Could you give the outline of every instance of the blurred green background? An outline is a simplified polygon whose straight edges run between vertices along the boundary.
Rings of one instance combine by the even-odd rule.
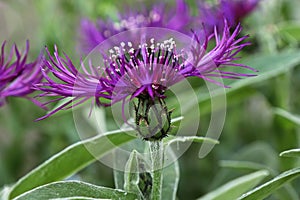
[[[250,40],[253,45],[245,49],[242,53],[242,57],[255,62],[257,57],[266,57],[263,68],[272,68],[279,61],[283,67],[289,68],[276,76],[258,81],[229,94],[227,100],[227,114],[224,128],[220,138],[220,142],[208,156],[203,159],[198,159],[199,144],[193,144],[190,148],[179,160],[181,174],[178,195],[179,199],[194,199],[210,191],[220,185],[238,176],[254,171],[252,167],[241,167],[243,163],[235,167],[233,161],[245,161],[255,163],[262,168],[268,168],[275,175],[283,171],[300,165],[299,160],[292,158],[285,158],[279,157],[279,153],[288,149],[300,147],[300,131],[299,127],[282,116],[282,111],[274,108],[281,108],[294,114],[300,114],[300,67],[300,59],[294,58],[290,55],[300,55],[300,2],[296,0],[261,0],[256,10],[243,21],[243,33],[251,35]],[[75,62],[79,62],[80,56],[77,49],[78,30],[81,17],[88,17],[95,20],[99,17],[115,19],[117,14],[125,3],[135,6],[136,2],[145,3],[141,0],[131,1],[91,0],[87,1],[81,0],[72,1],[60,0],[22,0],[6,1],[0,0],[0,6],[1,26],[10,27],[5,30],[1,28],[0,35],[1,41],[8,40],[9,44],[15,43],[21,46],[25,44],[26,39],[30,39],[32,60],[41,52],[45,45],[51,48],[55,44],[72,58]],[[80,140],[75,128],[71,111],[56,115],[42,121],[33,121],[46,113],[29,101],[23,99],[9,98],[8,104],[0,108],[0,186],[13,183],[40,163],[69,145]],[[100,185],[114,187],[112,170],[97,161],[79,173],[75,178]],[[281,199],[280,195],[287,193],[296,200],[299,195],[300,180],[295,180],[291,186],[287,186],[269,199]],[[201,116],[199,135],[204,135],[210,120],[210,113]],[[189,0],[190,8],[195,8],[195,0]],[[275,59],[278,55],[286,55],[283,60]],[[191,80],[192,84],[197,86],[196,80]],[[292,64],[290,59],[296,59]]]

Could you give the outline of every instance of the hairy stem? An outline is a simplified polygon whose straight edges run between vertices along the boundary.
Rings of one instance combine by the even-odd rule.
[[[152,166],[152,184],[151,199],[154,200],[161,200],[162,183],[162,179],[163,161],[163,146],[162,141],[153,141],[151,142],[150,143],[150,150]]]

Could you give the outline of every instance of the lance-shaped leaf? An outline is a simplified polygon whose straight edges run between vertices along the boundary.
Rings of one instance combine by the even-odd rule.
[[[131,131],[117,130],[118,131],[109,132],[105,134],[94,137],[74,144],[66,148],[60,152],[56,154],[36,168],[34,169],[21,179],[14,185],[12,190],[10,194],[10,198],[13,198],[25,192],[34,188],[51,182],[63,180],[65,178],[77,172],[97,159],[116,147],[135,138],[134,136],[127,134]],[[93,154],[90,153],[92,149]]]
[[[278,189],[280,188],[285,184],[289,182],[300,175],[300,168],[297,168],[290,170],[283,173],[279,175],[273,179],[257,187],[245,194],[241,196],[238,200],[261,200],[267,197],[273,193]]]
[[[177,160],[175,160],[172,164],[164,168],[162,174],[163,178],[162,193],[162,199],[165,199],[176,200],[176,196],[179,180],[180,173],[179,169],[179,165]],[[166,153],[169,154],[170,157],[174,158],[175,156],[171,149],[168,149]]]
[[[137,155],[138,153],[137,151],[133,150],[130,155],[125,167],[124,180],[124,190],[130,192],[138,194],[141,196],[142,196],[142,194],[138,186],[139,184],[140,179],[139,178],[139,163]]]
[[[211,192],[200,198],[198,199],[201,200],[218,200],[231,199],[235,199],[242,195],[245,192],[251,189],[256,186],[259,182],[269,175],[269,172],[266,170],[261,170],[256,172],[255,172],[238,178],[231,181],[220,187],[214,191]]]
[[[289,149],[291,150],[287,150],[280,153],[280,156],[287,157],[300,157],[300,149]]]
[[[38,187],[23,194],[14,199],[18,200],[49,199],[62,199],[60,198],[69,199],[78,199],[78,198],[82,199],[86,198],[109,199],[119,199],[134,200],[138,197],[135,194],[116,189],[107,188],[94,185],[78,181],[63,181],[59,182],[55,182]]]

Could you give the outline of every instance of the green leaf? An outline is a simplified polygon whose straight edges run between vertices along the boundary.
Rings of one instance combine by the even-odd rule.
[[[291,150],[287,150],[280,153],[280,156],[287,157],[300,157],[300,149],[289,149]]]
[[[126,164],[125,168],[124,181],[125,179],[124,185],[124,189],[125,191],[134,193],[139,194],[142,196],[142,194],[138,186],[139,182],[139,167],[138,158],[137,156],[138,152],[134,150],[131,153],[129,158]]]
[[[195,136],[170,136],[163,139],[163,141],[165,146],[171,145],[172,143],[181,142],[195,142],[199,143],[206,142],[213,144],[217,144],[220,142],[217,140],[211,139],[211,138]]]
[[[120,199],[133,200],[138,197],[134,194],[120,190],[103,187],[98,186],[78,181],[63,181],[61,182],[56,182],[48,184],[38,187],[23,194],[17,197],[15,200],[22,200],[43,199],[47,199],[68,198],[68,199],[73,198],[86,197],[91,198]]]
[[[278,172],[273,170],[279,168],[278,167],[278,152],[275,152],[273,148],[268,143],[259,141],[257,141],[250,144],[246,145],[237,151],[232,155],[230,156],[236,161],[245,161],[255,163],[262,165],[267,166],[267,168],[255,169],[253,171],[249,171],[252,169],[246,168],[242,168],[247,166],[244,165],[240,168],[238,168],[238,165],[235,165],[235,169],[226,169],[221,168],[215,175],[215,177],[213,180],[210,188],[216,188],[220,185],[222,185],[230,179],[227,178],[232,177],[233,179],[233,175],[242,171],[240,170],[252,172],[257,171],[263,169],[273,169],[269,171],[273,176],[277,176]],[[249,167],[253,167],[253,165],[251,166]]]
[[[198,199],[201,200],[218,200],[231,199],[235,199],[242,195],[245,192],[256,186],[259,182],[269,175],[269,172],[266,170],[262,170],[255,172],[238,178],[231,181],[220,187],[214,191],[211,192],[200,198]]]
[[[114,151],[113,154],[113,162],[114,168],[113,172],[114,178],[115,188],[125,190],[124,186],[125,184],[125,178],[124,180],[125,175],[124,171],[126,171],[125,166],[127,162],[128,164],[128,156],[125,156],[121,153],[117,151]],[[136,143],[130,142],[122,146],[122,149],[129,152],[132,151],[132,148],[134,145],[135,149],[136,150],[137,150],[135,144]],[[130,148],[127,148],[128,147]]]
[[[107,199],[97,198],[93,198],[87,197],[75,196],[77,197],[73,197],[61,198],[53,198],[49,200],[109,200]]]
[[[175,200],[179,181],[179,178],[180,174],[178,161],[176,160],[175,162],[168,166],[164,168],[162,174],[163,178],[162,193],[162,199]],[[167,149],[169,150],[166,153],[170,154],[167,156],[175,156],[171,149]]]
[[[74,197],[60,198],[53,198],[49,200],[107,200],[109,199],[96,198],[84,197],[80,196],[76,196]]]
[[[240,161],[226,160],[222,160],[224,161],[220,161],[220,163],[221,167],[225,167],[230,168],[244,170],[267,170],[269,171],[271,176],[273,177],[277,175],[278,173],[273,169],[267,165],[255,162],[245,161]],[[299,198],[295,198],[295,194],[297,194],[297,193],[293,187],[287,184],[282,189],[278,190],[276,194],[274,195],[279,196],[280,194],[280,198],[278,199],[297,199]]]
[[[97,159],[117,146],[129,141],[135,138],[134,136],[128,135],[129,131],[121,130],[117,130],[82,141],[81,141],[70,146],[55,155],[27,174],[27,175],[22,178],[14,185],[9,198],[13,198],[27,191],[39,186],[52,182],[62,180],[67,177],[77,172]],[[93,150],[93,155],[91,154],[89,150]]]
[[[261,200],[267,197],[273,193],[285,184],[289,182],[300,175],[300,168],[297,168],[290,170],[283,173],[279,175],[273,179],[257,187],[245,194],[241,196],[238,200]]]
[[[300,116],[295,115],[283,109],[279,108],[275,108],[274,111],[275,114],[284,118],[295,124],[300,126]]]

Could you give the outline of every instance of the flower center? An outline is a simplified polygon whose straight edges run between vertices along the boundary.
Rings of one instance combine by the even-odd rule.
[[[136,44],[121,42],[119,46],[116,46],[109,50],[109,57],[106,61],[105,71],[108,79],[115,80],[119,80],[119,84],[116,85],[118,92],[125,92],[133,97],[146,96],[153,99],[156,97],[162,98],[166,89],[170,86],[181,80],[182,76],[178,72],[184,65],[180,63],[182,59],[180,60],[181,54],[177,54],[175,41],[171,38],[162,42],[155,42],[155,38],[151,38],[148,43]]]

